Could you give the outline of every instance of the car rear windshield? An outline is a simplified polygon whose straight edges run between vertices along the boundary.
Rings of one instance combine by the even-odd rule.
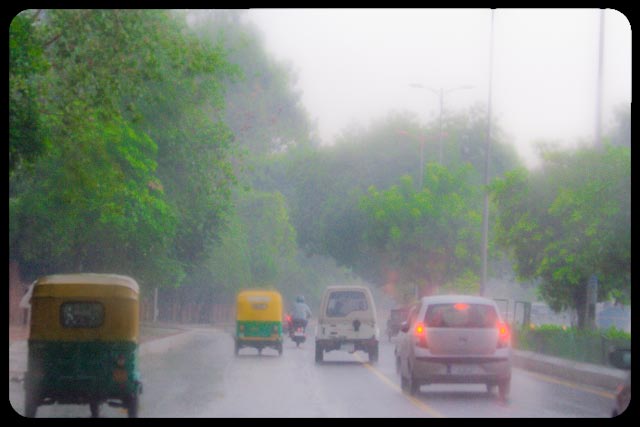
[[[425,320],[426,327],[449,328],[494,328],[498,319],[497,314],[493,306],[482,304],[454,303],[440,304],[430,305],[426,311]]]
[[[364,293],[359,291],[337,291],[331,293],[329,299],[327,306],[326,313],[327,317],[343,317],[354,311],[364,311],[368,310],[368,305],[366,297]]]
[[[61,323],[64,328],[96,328],[102,325],[104,317],[104,308],[102,304],[98,302],[66,302],[61,305],[60,311]]]

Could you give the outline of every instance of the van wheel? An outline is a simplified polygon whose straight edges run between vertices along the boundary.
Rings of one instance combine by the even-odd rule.
[[[93,418],[98,418],[100,415],[100,402],[96,401],[93,401],[89,403],[90,408],[91,416]]]
[[[319,363],[323,361],[323,350],[321,346],[317,344],[316,343],[315,350],[315,359],[316,363]]]
[[[371,347],[369,351],[369,362],[372,363],[376,363],[378,360],[378,346],[376,345],[372,347]]]
[[[35,418],[38,406],[38,399],[34,391],[27,391],[25,395],[25,416],[29,418]]]

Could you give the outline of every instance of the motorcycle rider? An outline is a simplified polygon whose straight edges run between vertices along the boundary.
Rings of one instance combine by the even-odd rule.
[[[312,315],[311,311],[309,307],[305,302],[304,296],[298,296],[295,303],[294,303],[291,315],[292,319],[293,328],[291,329],[295,330],[298,326],[302,326],[305,331],[307,326],[308,320]]]

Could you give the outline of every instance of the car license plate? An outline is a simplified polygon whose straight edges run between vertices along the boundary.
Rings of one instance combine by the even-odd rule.
[[[354,352],[355,350],[355,345],[352,343],[345,343],[341,345],[341,350],[350,352]]]
[[[456,375],[472,375],[476,374],[481,373],[482,370],[476,365],[470,364],[460,364],[456,365],[451,365],[451,374]]]

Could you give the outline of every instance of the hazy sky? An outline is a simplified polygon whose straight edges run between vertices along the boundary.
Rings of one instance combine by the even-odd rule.
[[[302,100],[312,119],[316,120],[323,143],[332,143],[335,136],[351,123],[366,125],[372,120],[386,116],[391,110],[415,112],[424,122],[439,114],[439,97],[430,90],[409,87],[413,82],[439,90],[471,85],[473,89],[453,90],[444,96],[444,110],[467,108],[475,103],[488,103],[491,12],[486,9],[252,9],[245,15],[261,29],[268,49],[279,60],[291,63],[298,75],[298,88],[303,91]],[[529,165],[535,164],[531,142],[537,139],[557,140],[570,145],[580,138],[592,138],[595,134],[596,100],[600,11],[595,9],[497,9],[494,14],[493,115],[511,137],[519,152]],[[605,11],[603,89],[603,126],[611,120],[613,106],[631,102],[631,26],[623,13],[609,9]]]

